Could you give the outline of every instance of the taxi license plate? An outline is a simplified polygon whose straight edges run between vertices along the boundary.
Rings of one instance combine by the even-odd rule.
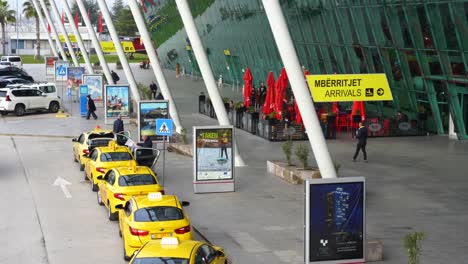
[[[162,237],[171,236],[171,233],[159,233],[157,234],[151,234],[151,239],[161,239]]]

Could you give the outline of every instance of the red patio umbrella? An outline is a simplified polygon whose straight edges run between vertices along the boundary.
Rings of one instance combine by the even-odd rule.
[[[351,117],[355,115],[358,109],[360,111],[361,119],[363,122],[365,119],[365,110],[364,103],[361,101],[355,101],[352,106]]]
[[[296,124],[302,124],[302,117],[299,110],[296,98],[294,101],[294,110],[296,115],[295,116],[295,120],[294,120]]]
[[[276,117],[279,121],[281,119],[282,115],[283,102],[284,98],[284,93],[288,85],[288,77],[285,69],[283,68],[279,77],[276,83],[275,98],[275,105]]]
[[[251,104],[252,103],[250,98],[252,93],[252,75],[250,70],[247,66],[243,79],[244,79],[244,106],[247,108],[249,108]]]
[[[332,105],[331,112],[335,112],[333,113],[337,114],[339,113],[339,109],[338,102],[333,102]]]
[[[263,107],[263,113],[267,115],[274,111],[274,104],[275,94],[274,96],[275,82],[273,72],[270,71],[266,81],[267,86],[267,90],[265,100]]]

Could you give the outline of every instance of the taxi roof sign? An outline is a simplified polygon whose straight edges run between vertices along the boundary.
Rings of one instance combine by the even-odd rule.
[[[152,193],[148,193],[148,199],[151,200],[161,200],[162,198],[162,193],[160,192],[150,192]]]
[[[392,101],[393,99],[386,75],[382,73],[377,73],[375,74],[344,74],[322,75],[307,75],[307,81],[313,97],[314,102],[332,102],[355,101]]]
[[[179,245],[179,241],[177,237],[163,237],[161,240],[161,245]]]
[[[136,172],[137,168],[137,164],[135,160],[131,160],[130,162],[129,160],[129,168],[131,171]]]

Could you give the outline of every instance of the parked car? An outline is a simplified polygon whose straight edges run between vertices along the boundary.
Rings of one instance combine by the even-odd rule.
[[[37,89],[41,91],[48,96],[53,96],[58,97],[60,98],[57,93],[57,91],[55,83],[29,83],[31,82],[24,84],[19,88],[32,88]]]
[[[16,67],[22,68],[23,65],[22,60],[20,56],[2,56],[1,58],[1,62],[8,62],[12,64],[10,65],[18,66]]]
[[[27,80],[20,78],[13,77],[13,78],[0,79],[0,88],[3,88],[9,86],[7,85],[22,84],[27,84],[32,83],[28,80]]]
[[[60,108],[60,100],[58,97],[48,96],[39,90],[31,88],[0,88],[0,114],[5,115],[13,111],[18,117],[24,115],[27,111],[31,111],[46,110],[52,113],[56,113]]]
[[[10,76],[20,78],[27,80],[31,81],[29,82],[34,82],[34,80],[27,72],[20,68],[13,66],[8,67],[0,68],[0,78],[3,79],[2,77],[5,76]]]

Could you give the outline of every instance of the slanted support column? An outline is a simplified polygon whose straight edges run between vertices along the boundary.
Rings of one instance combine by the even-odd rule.
[[[61,53],[63,62],[64,61],[68,61],[68,60],[63,48],[62,43],[61,43],[54,24],[50,16],[50,14],[45,3],[45,0],[39,0],[39,2],[44,13],[47,21],[51,29],[52,34],[55,40],[60,53]]]
[[[169,101],[170,105],[169,109],[170,115],[174,122],[178,133],[181,133],[182,127],[183,129],[178,113],[177,108],[170,91],[165,77],[162,70],[158,59],[149,33],[146,27],[145,21],[136,1],[137,0],[129,0],[128,3],[135,20],[137,27],[142,39],[146,50],[150,60],[151,65],[155,75],[161,91],[165,99]]]
[[[112,39],[121,63],[125,74],[130,86],[131,91],[133,96],[132,96],[135,101],[140,101],[140,97],[135,79],[131,70],[130,66],[126,57],[120,41],[119,37],[115,28],[106,3],[105,0],[97,0],[104,19]]]
[[[283,13],[281,7],[279,0],[262,0],[264,8],[272,30],[273,35],[281,57],[289,78],[290,83],[300,111],[316,161],[323,178],[337,178],[336,171],[328,150],[312,100],[306,83],[303,74],[293,42]]]
[[[98,39],[95,31],[88,16],[87,15],[87,11],[82,1],[83,0],[76,0],[79,10],[80,13],[86,26],[92,42],[93,47],[94,47],[101,66],[104,74],[107,80],[108,84],[115,84],[112,78],[110,70],[103,53]]]
[[[76,57],[75,53],[73,49],[72,44],[68,36],[68,34],[64,26],[61,22],[58,23],[58,24],[61,31],[64,36],[64,38],[68,48],[68,50],[72,58],[73,63],[75,67],[79,67],[79,63]],[[55,0],[49,0],[52,8],[52,10],[57,20],[59,21],[62,20],[61,19]]]
[[[47,23],[45,23],[44,18],[42,14],[41,9],[38,3],[37,4],[37,0],[32,0],[32,3],[38,15],[40,23],[43,28],[47,33],[47,37],[51,50],[52,50],[53,56],[58,57],[58,53],[55,45],[51,37],[47,27]]]
[[[175,0],[192,47],[196,59],[198,64],[209,95],[218,119],[219,125],[231,125],[228,118],[227,112],[218,89],[216,83],[209,61],[194,22],[193,16],[188,5],[187,0]],[[236,144],[234,147],[235,161],[235,166],[246,166],[240,154]]]
[[[77,43],[82,53],[83,58],[85,62],[86,68],[88,73],[94,73],[88,54],[83,42],[81,35],[76,25],[73,21],[74,21],[67,0],[62,0],[63,5],[65,9],[65,12],[70,22],[71,27],[76,37]]]

